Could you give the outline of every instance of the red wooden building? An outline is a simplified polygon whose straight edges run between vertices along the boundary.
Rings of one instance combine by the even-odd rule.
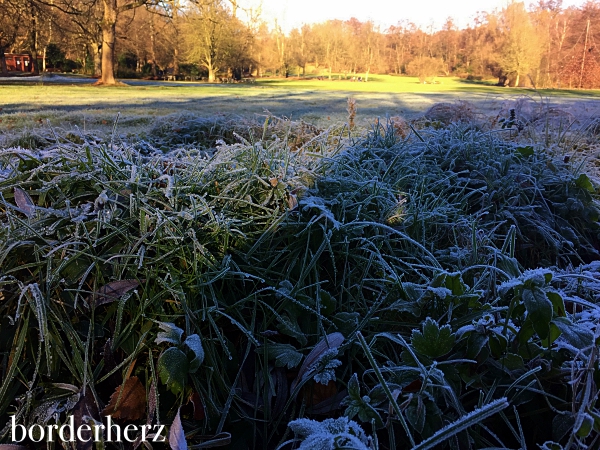
[[[27,54],[16,54],[6,53],[4,54],[8,72],[33,72],[34,67],[33,67],[31,55]]]

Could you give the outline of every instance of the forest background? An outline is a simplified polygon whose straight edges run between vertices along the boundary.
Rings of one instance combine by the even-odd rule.
[[[213,82],[267,76],[293,77],[320,76],[326,79],[359,79],[366,82],[373,73],[418,76],[421,82],[433,82],[434,76],[457,76],[475,81],[493,79],[503,86],[533,86],[537,88],[600,88],[600,61],[597,44],[600,38],[600,1],[590,1],[579,7],[563,8],[560,0],[541,1],[528,6],[520,2],[512,2],[501,10],[478,14],[470,25],[460,30],[449,17],[440,30],[424,29],[399,16],[396,25],[383,29],[370,21],[348,20],[332,20],[304,25],[286,32],[275,22],[267,25],[259,9],[246,8],[236,0],[0,0],[0,69],[5,76],[7,68],[3,53],[23,52],[32,54],[35,64],[34,71],[55,70],[83,73],[99,77],[104,84],[115,84],[115,78],[163,78],[167,76]]]

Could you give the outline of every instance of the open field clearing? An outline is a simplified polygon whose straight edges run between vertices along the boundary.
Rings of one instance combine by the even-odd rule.
[[[508,103],[526,95],[534,102],[557,106],[583,119],[600,115],[600,94],[595,91],[539,91],[501,88],[482,84],[466,83],[459,79],[441,79],[442,84],[419,84],[416,78],[384,76],[375,76],[368,82],[301,80],[260,80],[254,84],[232,84],[216,85],[176,82],[127,81],[132,86],[124,87],[101,88],[90,86],[92,79],[72,78],[78,83],[64,84],[69,78],[57,75],[42,85],[34,80],[25,83],[13,81],[0,83],[0,132],[40,127],[48,118],[53,126],[72,126],[110,129],[117,113],[121,113],[121,130],[129,131],[130,127],[139,127],[152,122],[155,118],[184,111],[207,117],[221,114],[246,116],[263,115],[267,111],[277,116],[303,120],[321,127],[325,127],[346,122],[346,103],[349,96],[356,98],[358,110],[357,124],[368,128],[377,117],[401,116],[411,119],[417,117],[434,104],[442,102],[469,101],[479,113],[494,117]]]

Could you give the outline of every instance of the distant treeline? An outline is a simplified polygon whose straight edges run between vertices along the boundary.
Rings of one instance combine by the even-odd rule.
[[[182,78],[231,81],[260,76],[319,76],[328,79],[342,78],[368,81],[370,75],[376,73],[408,74],[426,82],[437,76],[461,76],[475,81],[495,77],[501,85],[532,85],[542,88],[600,88],[600,59],[597,44],[600,40],[600,0],[591,1],[580,7],[563,8],[560,0],[540,1],[526,9],[523,3],[513,2],[501,11],[479,14],[470,26],[460,30],[450,17],[439,31],[422,29],[399,16],[397,25],[382,30],[371,22],[331,20],[322,23],[308,24],[285,34],[280,27],[267,25],[256,11],[248,10],[237,0],[137,0],[0,0],[0,67],[6,73],[3,52],[24,52],[42,56],[39,70],[49,67],[57,67],[102,76],[103,81],[110,83],[113,72],[122,77]]]

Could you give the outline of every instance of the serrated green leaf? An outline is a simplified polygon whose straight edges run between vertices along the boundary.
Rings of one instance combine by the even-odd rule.
[[[175,347],[170,347],[163,352],[159,357],[157,365],[157,370],[162,382],[174,393],[176,394],[182,391],[185,385],[189,369],[188,359],[184,352]]]
[[[300,363],[303,357],[303,354],[297,351],[296,348],[289,344],[282,344],[269,342],[263,346],[263,350],[267,352],[267,358],[271,360],[275,359],[275,365],[278,367],[286,367],[290,369],[297,367]]]
[[[441,357],[449,352],[453,347],[455,340],[455,335],[453,334],[449,325],[445,325],[440,328],[436,321],[428,317],[423,324],[423,331],[413,330],[411,339],[411,343],[416,352],[428,357],[433,358]]]
[[[164,322],[159,322],[159,327],[164,331],[158,332],[156,340],[155,338],[155,343],[158,344],[165,342],[171,343],[175,345],[181,344],[181,337],[183,333],[183,330],[172,323]]]
[[[522,293],[522,300],[528,312],[528,316],[531,321],[535,331],[541,339],[545,339],[548,337],[550,330],[550,323],[552,319],[553,307],[545,292],[539,289],[524,289]]]
[[[461,273],[458,272],[447,274],[445,281],[445,287],[452,291],[452,295],[459,296],[464,294],[467,290],[468,286],[463,282]]]
[[[193,352],[195,356],[189,364],[189,373],[195,373],[202,363],[204,361],[205,355],[200,338],[197,334],[194,334],[189,336],[185,339],[184,344],[186,346]]]

